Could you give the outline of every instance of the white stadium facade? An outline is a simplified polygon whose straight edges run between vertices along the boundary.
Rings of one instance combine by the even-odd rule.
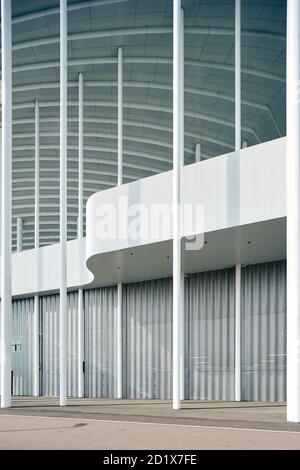
[[[172,407],[179,410],[182,400],[263,401],[287,401],[287,420],[300,423],[300,1],[292,0],[1,0],[1,295],[1,407],[11,407],[12,395],[59,397],[61,406],[67,405],[67,397],[96,397],[172,399]],[[201,218],[192,224],[183,216],[182,207],[201,208]],[[162,211],[156,225],[152,218],[153,207]],[[104,211],[118,219],[103,222]],[[166,207],[172,209],[169,221]]]

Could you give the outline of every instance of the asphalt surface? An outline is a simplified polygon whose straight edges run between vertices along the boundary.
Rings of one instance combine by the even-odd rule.
[[[183,403],[181,410],[173,411],[169,401],[151,400],[118,400],[70,399],[67,407],[59,408],[57,399],[37,398],[19,398],[13,400],[13,408],[0,410],[0,449],[200,449],[300,449],[300,425],[286,422],[286,408],[284,404],[255,402],[210,402],[188,401]]]

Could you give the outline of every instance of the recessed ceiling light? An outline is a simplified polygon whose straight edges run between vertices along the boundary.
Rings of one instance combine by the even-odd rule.
[[[209,243],[206,241],[204,241],[204,244],[207,245]]]
[[[132,256],[135,254],[132,252],[129,254]]]
[[[250,245],[251,243],[251,241],[248,241],[247,244]]]
[[[118,266],[117,268],[119,271],[120,267],[120,266]]]

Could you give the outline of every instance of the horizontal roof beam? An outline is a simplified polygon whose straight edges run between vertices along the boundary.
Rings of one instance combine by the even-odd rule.
[[[173,108],[164,106],[155,105],[151,105],[144,103],[140,103],[124,102],[123,104],[124,108],[146,111],[160,112],[163,113],[173,115]],[[235,122],[224,118],[224,119],[211,116],[201,113],[192,112],[187,110],[185,112],[185,116],[213,123],[214,124],[219,124],[226,127],[235,128]],[[85,101],[85,107],[89,106],[92,107],[104,107],[117,108],[117,102],[105,101]],[[13,110],[29,109],[34,107],[34,102],[27,103],[13,104]],[[59,107],[59,101],[41,102],[39,104],[40,108],[51,107]],[[243,131],[253,134],[258,143],[262,142],[255,130],[246,126],[242,126]],[[78,101],[68,101],[68,106],[78,107]]]
[[[117,64],[117,57],[109,57],[105,58],[91,58],[69,59],[68,62],[68,67],[75,67],[89,65],[102,65]],[[36,63],[17,65],[13,66],[12,71],[14,73],[47,69],[59,68],[59,60],[55,61],[37,62]],[[190,60],[186,59],[185,62],[185,66],[208,68],[234,73],[234,65],[214,62]],[[172,66],[172,58],[148,57],[124,57],[124,64],[153,64],[155,65],[160,64]],[[242,67],[241,72],[243,74],[249,74],[254,76],[284,83],[286,79],[285,76],[278,75],[273,73],[255,69],[252,67]]]

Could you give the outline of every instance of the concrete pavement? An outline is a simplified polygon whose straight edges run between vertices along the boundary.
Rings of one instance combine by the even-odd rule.
[[[193,401],[183,402],[183,410],[173,411],[170,402],[157,400],[111,400],[77,399],[69,400],[69,407],[59,408],[57,399],[37,398],[14,398],[13,408],[0,411],[0,449],[213,449],[300,449],[300,425],[285,422],[285,406],[277,403],[197,402]]]

